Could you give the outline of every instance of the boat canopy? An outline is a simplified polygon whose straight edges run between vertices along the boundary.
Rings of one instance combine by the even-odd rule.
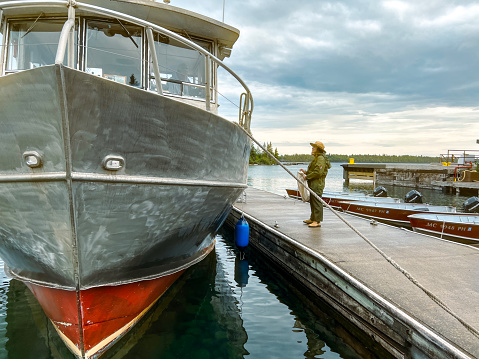
[[[2,44],[1,63],[1,74],[4,75],[56,63],[71,67],[112,81],[169,96],[177,97],[196,106],[215,112],[218,104],[217,87],[217,66],[224,67],[246,90],[240,98],[240,124],[249,131],[250,118],[253,105],[250,91],[241,79],[221,61],[230,51],[239,34],[237,29],[207,17],[169,5],[146,0],[130,1],[104,0],[89,0],[78,2],[57,0],[45,1],[0,1],[0,40]],[[162,85],[157,86],[159,77]]]

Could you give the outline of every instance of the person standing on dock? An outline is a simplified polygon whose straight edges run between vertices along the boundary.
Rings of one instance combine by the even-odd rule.
[[[310,143],[312,147],[312,154],[314,158],[308,167],[307,171],[301,170],[306,176],[309,188],[321,198],[325,185],[325,179],[331,165],[328,159],[325,155],[325,147],[323,143],[319,141],[312,143]],[[311,214],[309,219],[302,221],[310,227],[313,228],[321,227],[321,222],[323,219],[323,204],[311,194],[310,198]]]

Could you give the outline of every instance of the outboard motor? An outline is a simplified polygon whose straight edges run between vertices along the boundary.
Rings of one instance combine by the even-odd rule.
[[[385,187],[381,186],[375,188],[373,192],[373,196],[376,197],[387,197],[388,195],[387,189]]]
[[[422,194],[416,190],[410,190],[405,196],[404,201],[407,203],[423,203],[422,200]]]
[[[467,213],[479,213],[479,198],[477,197],[469,197],[463,204],[463,211]]]

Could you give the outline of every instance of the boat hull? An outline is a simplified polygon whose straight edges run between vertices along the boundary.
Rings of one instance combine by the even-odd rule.
[[[293,189],[286,189],[287,195],[292,198],[300,200],[302,199],[300,194],[299,190]]]
[[[388,224],[389,224],[410,229],[412,228],[408,216],[419,213],[444,213],[456,211],[453,207],[441,206],[432,206],[419,204],[397,203],[385,203],[351,202],[344,201],[339,203],[343,211],[349,213]]]
[[[432,235],[437,237],[475,246],[479,246],[479,215],[470,215],[462,213],[455,215],[439,215],[435,216],[425,215],[412,215],[408,217],[414,231],[425,234]]]
[[[64,297],[77,306],[77,329],[78,340],[59,329],[83,355],[92,348],[103,349],[83,341],[90,331],[82,299],[90,290],[111,293],[106,288],[122,288],[126,286],[167,281],[204,258],[214,245],[214,235],[224,221],[234,202],[246,187],[250,140],[238,126],[204,110],[152,93],[57,65],[39,68],[0,78],[0,104],[2,111],[0,118],[0,139],[5,148],[0,154],[0,254],[13,277],[26,282],[48,314],[53,312],[45,306],[48,297]],[[150,299],[137,304],[134,315],[149,307],[151,298],[159,296],[169,285],[160,284],[144,291]],[[34,152],[41,158],[41,166],[32,168],[26,164],[26,154]],[[104,165],[108,158],[119,159],[120,168],[111,170]],[[51,318],[53,322],[72,323],[71,330],[75,327],[69,315]],[[107,336],[113,342],[118,329],[113,325],[114,331]]]
[[[345,195],[337,194],[331,194],[325,193],[322,197],[324,201],[332,207],[340,209],[341,208],[341,202],[360,202],[364,201],[374,203],[398,203],[399,199],[388,197],[381,197],[363,196],[352,194]]]
[[[161,278],[116,286],[106,286],[87,289],[76,292],[44,287],[26,282],[28,287],[37,299],[62,339],[73,353],[78,357],[82,357],[82,346],[84,351],[84,357],[89,358],[98,356],[114,344],[136,324],[141,318],[178,278],[184,272],[182,271]],[[77,300],[79,304],[80,312],[78,311]]]
[[[350,202],[353,201],[365,201],[379,203],[398,203],[399,199],[388,197],[374,197],[360,194],[352,193],[330,192],[323,192],[322,197],[323,200],[332,207],[340,209],[341,207],[341,202],[346,201]],[[301,200],[302,198],[299,190],[291,189],[286,189],[288,196],[292,198]]]

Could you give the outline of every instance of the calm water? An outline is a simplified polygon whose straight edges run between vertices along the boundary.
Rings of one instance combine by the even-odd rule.
[[[216,250],[203,261],[188,271],[154,307],[144,320],[137,325],[106,357],[113,358],[261,358],[359,358],[372,356],[363,345],[352,338],[324,311],[315,314],[304,305],[305,298],[285,286],[286,281],[260,258],[247,251],[242,260],[237,250],[232,244],[231,233],[223,231],[217,238]],[[73,358],[61,341],[32,294],[21,282],[7,279],[2,271],[0,293],[0,358],[18,359],[33,358]]]
[[[232,234],[223,229],[218,237],[215,251],[208,258],[189,270],[154,307],[141,323],[105,356],[113,358],[268,358],[371,358],[375,356],[358,340],[351,336],[337,322],[326,307],[305,305],[309,300],[293,288],[286,286],[287,281],[254,252],[247,252],[242,260],[232,243]],[[73,358],[60,339],[33,296],[23,284],[5,277],[0,259],[0,359],[7,358],[12,359]],[[295,188],[297,183],[279,166],[252,166],[249,170],[249,185],[285,196],[285,188]],[[342,168],[334,163],[326,182],[326,189],[332,191],[348,191],[373,192],[372,183],[352,181],[349,187],[343,187]],[[466,198],[457,196],[448,196],[436,191],[420,191],[429,203],[461,205]],[[387,188],[391,196],[402,197],[411,189],[403,188]],[[288,166],[293,173],[303,166]]]
[[[297,183],[284,169],[279,166],[250,166],[248,176],[248,185],[274,193],[285,196],[286,194],[285,188],[297,189]],[[372,181],[351,180],[349,186],[344,184],[343,175],[343,169],[340,163],[332,163],[332,167],[329,171],[326,180],[325,190],[330,191],[359,192],[371,194],[374,189]],[[423,202],[438,205],[449,205],[461,208],[464,201],[470,197],[455,195],[448,195],[436,190],[418,189],[423,196]],[[384,186],[388,191],[389,196],[404,199],[404,196],[413,188],[393,186]],[[296,175],[300,168],[307,169],[307,164],[303,165],[295,165],[287,166],[288,170]]]

